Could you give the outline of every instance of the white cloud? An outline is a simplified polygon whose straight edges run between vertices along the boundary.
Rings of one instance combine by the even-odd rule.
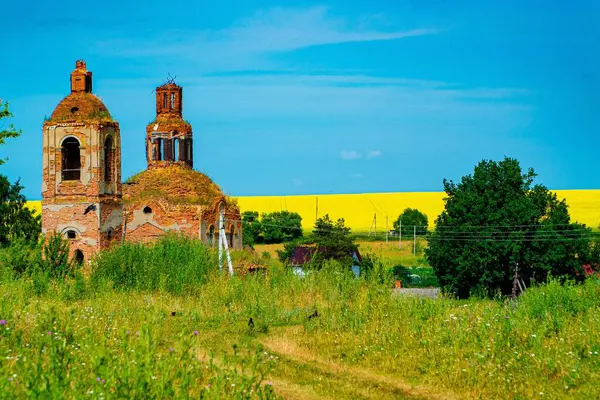
[[[367,154],[367,159],[375,158],[381,156],[381,154],[382,154],[380,150],[369,150]]]
[[[340,153],[340,157],[345,160],[353,160],[361,158],[361,154],[358,152],[353,150],[347,151],[349,150],[342,150]]]
[[[316,46],[354,42],[381,41],[396,40],[409,37],[437,34],[438,30],[431,28],[420,28],[404,30],[384,30],[379,18],[360,17],[355,23],[345,18],[333,17],[327,7],[318,6],[309,8],[274,8],[264,11],[260,11],[249,17],[236,22],[233,26],[221,30],[179,31],[162,32],[161,36],[148,38],[144,40],[116,39],[103,41],[97,44],[97,50],[114,56],[129,57],[160,57],[162,62],[165,56],[176,57],[178,61],[184,59],[193,63],[192,67],[202,67],[208,70],[223,70],[256,68],[260,66],[267,68],[274,66],[268,55]]]

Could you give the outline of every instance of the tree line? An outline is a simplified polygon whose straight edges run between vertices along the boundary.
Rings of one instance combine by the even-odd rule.
[[[523,278],[531,284],[546,282],[551,276],[566,280],[582,281],[586,276],[585,266],[600,271],[600,234],[583,224],[571,220],[567,204],[544,186],[534,181],[537,176],[533,169],[523,170],[517,160],[506,157],[501,161],[483,160],[475,166],[473,173],[462,177],[459,183],[444,179],[443,184],[445,194],[444,209],[435,221],[433,230],[427,231],[428,217],[417,209],[405,209],[394,222],[394,230],[410,236],[416,226],[420,235],[426,234],[428,241],[425,255],[444,291],[460,298],[465,298],[475,294],[487,296],[508,295],[514,287],[515,277]],[[279,253],[281,260],[288,261],[296,245],[311,244],[321,249],[316,259],[337,259],[348,265],[352,264],[351,254],[357,247],[343,219],[333,220],[327,215],[318,219],[311,234],[304,237],[301,216],[296,212],[281,211],[260,215],[255,210],[242,213],[244,244],[250,247],[257,243],[287,243]],[[25,206],[26,200],[19,182],[11,183],[7,177],[0,174],[0,260],[17,268],[31,264],[31,260],[21,257],[18,249],[28,244],[38,246],[41,230],[40,216]],[[39,264],[63,274],[61,265],[66,265],[66,253],[57,235],[44,242],[44,262]],[[0,100],[0,146],[8,139],[18,137],[21,132],[2,123],[12,116],[7,103]],[[6,161],[0,158],[0,166]],[[51,254],[61,255],[54,259]]]

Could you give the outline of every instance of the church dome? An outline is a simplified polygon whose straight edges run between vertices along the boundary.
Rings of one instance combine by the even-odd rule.
[[[87,70],[85,61],[77,60],[75,69],[70,76],[71,93],[67,96],[57,105],[50,118],[50,122],[113,122],[112,118],[107,108],[103,103],[96,95],[92,94],[92,72]]]
[[[112,118],[107,108],[99,98],[93,94],[84,92],[73,92],[63,99],[56,107],[51,116],[51,121],[58,122],[75,122],[98,121],[106,121],[111,122]]]
[[[137,205],[151,200],[162,201],[170,205],[194,205],[211,206],[220,198],[226,197],[219,186],[206,175],[190,168],[174,165],[163,168],[151,169],[138,173],[127,180],[124,185],[124,201],[131,205]]]

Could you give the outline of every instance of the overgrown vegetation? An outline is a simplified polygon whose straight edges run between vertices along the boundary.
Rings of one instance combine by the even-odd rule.
[[[0,353],[5,359],[0,365],[0,390],[12,398],[46,396],[125,398],[203,397],[208,398],[270,398],[277,394],[298,398],[332,397],[339,398],[455,397],[464,398],[540,398],[596,398],[600,393],[595,383],[600,376],[600,281],[592,277],[582,284],[554,282],[527,290],[517,301],[485,300],[421,299],[394,295],[390,289],[392,279],[383,271],[357,277],[335,262],[302,278],[270,261],[268,276],[253,275],[228,277],[218,272],[211,249],[201,249],[203,244],[187,239],[169,237],[152,246],[124,247],[99,258],[90,277],[50,278],[46,292],[34,291],[35,281],[26,274],[18,279],[5,273],[0,283],[4,294],[0,299]],[[134,282],[123,284],[121,270],[134,261],[136,265],[130,273]],[[152,286],[146,282],[180,282],[182,290],[173,290],[170,284]],[[159,268],[160,263],[173,257],[176,261]],[[178,278],[181,265],[186,278]],[[206,263],[196,261],[206,255]]]
[[[549,276],[574,278],[583,276],[582,261],[579,256],[588,254],[590,230],[583,225],[571,222],[566,202],[547,190],[543,185],[532,184],[536,175],[532,168],[524,174],[517,160],[506,158],[502,162],[482,161],[476,167],[473,175],[464,176],[459,184],[444,180],[444,187],[447,194],[444,210],[436,220],[435,230],[429,237],[426,255],[442,287],[447,291],[464,298],[475,292],[485,293],[492,297],[497,291],[507,295],[511,291],[515,272],[530,284],[529,277],[534,282],[545,282]]]
[[[33,214],[35,213],[26,207],[26,197],[20,192],[23,188],[18,181],[12,184],[5,175],[0,174],[0,247],[5,247],[12,241],[23,239],[28,242],[35,242],[41,232],[40,217]],[[5,121],[13,116],[9,110],[8,103],[4,102],[0,98],[0,145],[4,144],[6,139],[19,137],[21,131],[16,130],[12,124],[6,126]],[[0,166],[7,160],[0,159]]]
[[[243,243],[251,248],[258,243],[264,243],[269,244],[289,242],[301,238],[303,234],[302,226],[301,224],[302,218],[297,212],[280,211],[262,214],[260,220],[257,211],[245,211],[242,215],[243,227],[242,225],[243,235]]]

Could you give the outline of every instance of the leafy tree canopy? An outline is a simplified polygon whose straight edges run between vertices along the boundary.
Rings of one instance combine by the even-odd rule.
[[[293,240],[302,236],[302,227],[301,223],[302,219],[300,215],[295,212],[282,211],[265,214],[263,214],[261,223],[262,227],[262,235],[265,243],[280,243]]]
[[[419,235],[424,235],[427,233],[428,219],[427,215],[426,215],[417,209],[410,208],[406,208],[393,223],[393,227],[396,232],[400,229],[400,222],[402,227],[402,235],[411,235],[415,232],[414,230],[416,226],[416,233]]]
[[[14,115],[9,111],[9,106],[8,102],[4,102],[0,98],[0,145],[4,144],[7,138],[15,138],[19,136],[21,132],[16,130],[12,124],[6,126],[5,120],[10,118]],[[0,166],[7,160],[0,158]]]
[[[475,292],[493,295],[499,290],[504,294],[510,294],[516,265],[521,277],[530,277],[539,282],[545,281],[549,274],[561,277],[574,277],[583,272],[579,256],[589,253],[589,229],[582,225],[571,222],[566,202],[549,191],[542,185],[532,183],[536,175],[532,168],[523,173],[517,159],[506,158],[501,161],[481,161],[475,168],[473,175],[464,176],[459,184],[444,179],[444,189],[447,195],[444,210],[435,221],[435,230],[430,236],[426,257],[433,268],[443,289],[464,298]]]
[[[0,174],[0,246],[6,246],[10,241],[20,237],[30,241],[36,241],[41,231],[40,220],[40,216],[34,216],[33,211],[25,207],[26,201],[25,197],[21,193],[22,188],[18,181],[12,185],[7,177]],[[12,125],[5,127],[2,120],[9,118],[12,116],[8,108],[8,103],[4,103],[0,99],[0,145],[4,143],[6,138],[13,138],[19,136],[20,131],[16,131]],[[0,159],[0,165],[5,161]]]
[[[359,248],[354,242],[351,236],[351,229],[345,226],[345,222],[342,217],[336,221],[331,220],[328,214],[315,221],[314,228],[312,234],[312,241],[316,244],[318,249],[317,258],[323,260],[334,259],[339,261],[343,264],[352,265],[352,253]]]
[[[248,246],[252,247],[255,243],[259,243],[262,239],[261,234],[262,229],[262,225],[259,219],[259,213],[256,211],[246,211],[242,213],[243,240],[244,246]]]

